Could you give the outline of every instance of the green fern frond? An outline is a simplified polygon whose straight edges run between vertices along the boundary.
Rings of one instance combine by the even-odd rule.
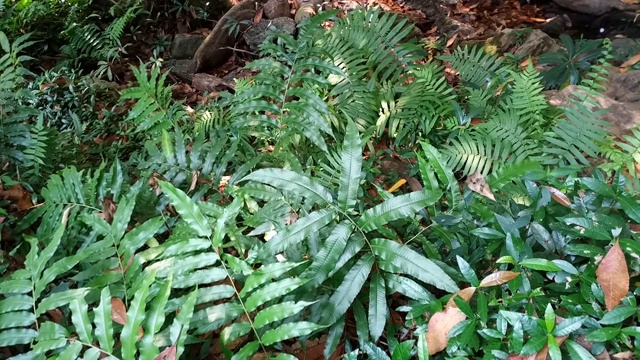
[[[539,126],[543,118],[542,114],[549,105],[543,93],[544,87],[541,82],[541,77],[538,71],[533,68],[532,62],[530,62],[527,68],[522,72],[510,72],[514,80],[510,89],[509,102],[503,106],[503,109],[513,110],[518,117],[519,123],[525,128]]]
[[[464,48],[460,47],[456,48],[452,54],[447,56],[440,56],[439,59],[450,62],[453,68],[458,72],[464,86],[468,86],[474,88],[482,88],[498,80],[503,80],[508,73],[508,68],[504,65],[504,61],[495,54],[486,53],[482,46],[477,46],[470,48],[466,46]]]

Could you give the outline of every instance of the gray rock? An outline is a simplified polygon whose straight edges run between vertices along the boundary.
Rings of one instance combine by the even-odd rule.
[[[268,0],[263,7],[264,11],[264,15],[269,19],[274,19],[282,17],[289,17],[291,9],[288,0]]]
[[[565,8],[581,13],[599,16],[613,10],[640,10],[640,4],[627,4],[619,0],[552,0],[557,4]]]
[[[198,49],[204,40],[204,36],[200,35],[178,34],[174,37],[170,49],[170,54],[171,58],[176,59],[192,59]]]
[[[640,104],[640,70],[635,70],[621,73],[614,70],[610,72],[606,95],[615,100],[623,102],[635,102]]]
[[[183,60],[178,60],[172,59],[167,61],[162,65],[166,68],[169,68],[171,74],[172,74],[180,80],[186,83],[191,83],[193,77],[196,71],[196,64],[194,60],[189,59]]]
[[[537,29],[532,31],[522,44],[515,49],[515,54],[520,55],[526,55],[537,56],[547,52],[556,52],[562,50],[562,47],[552,38],[548,35],[542,31]]]
[[[296,24],[294,20],[288,17],[283,17],[271,20],[263,20],[257,25],[249,29],[243,36],[246,42],[253,51],[256,51],[260,45],[266,40],[271,31],[293,35],[296,30]]]
[[[640,43],[634,39],[626,38],[617,38],[612,41],[611,45],[612,49],[612,54],[615,60],[622,62],[637,53],[640,49]]]

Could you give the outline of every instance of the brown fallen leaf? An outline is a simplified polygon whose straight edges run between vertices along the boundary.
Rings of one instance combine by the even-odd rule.
[[[111,224],[113,220],[113,217],[117,209],[117,206],[115,202],[111,199],[107,197],[105,197],[104,199],[103,197],[102,208],[102,212],[98,213],[98,215],[97,216],[103,219],[108,223]]]
[[[475,172],[467,177],[467,183],[470,189],[475,192],[491,200],[496,201],[494,196],[490,188],[483,175],[479,172]]]
[[[466,316],[456,307],[448,307],[443,311],[441,311],[434,314],[429,321],[428,326],[428,330],[426,336],[427,343],[430,355],[432,355],[446,349],[449,340],[448,333],[455,325],[465,320]]]
[[[570,208],[571,206],[571,202],[569,198],[563,193],[559,190],[553,187],[549,186],[547,186],[547,188],[550,192],[552,196],[552,199],[561,205]]]
[[[640,53],[638,53],[628,59],[623,63],[619,66],[622,68],[626,68],[634,65],[639,62],[640,62]]]
[[[455,298],[459,296],[467,302],[469,302],[476,290],[476,288],[474,287],[468,287],[459,291],[452,296],[448,301],[446,307],[457,307],[455,303]]]
[[[16,204],[17,210],[22,211],[27,210],[34,206],[31,200],[31,195],[21,184],[17,184],[12,186],[5,190],[0,190],[0,198],[8,200],[12,203]]]
[[[519,272],[505,271],[498,271],[487,276],[481,281],[479,287],[487,287],[499,285],[506,283],[511,280],[516,278],[520,274]]]
[[[121,325],[125,325],[127,318],[126,310],[126,306],[120,298],[112,297],[111,302],[111,320]]]
[[[598,266],[596,273],[598,283],[601,287],[605,296],[605,302],[607,310],[612,311],[628,293],[630,280],[626,259],[618,241],[616,242],[607,253]]]
[[[175,345],[173,345],[165,349],[159,354],[155,357],[155,360],[175,360],[177,355],[177,349]]]

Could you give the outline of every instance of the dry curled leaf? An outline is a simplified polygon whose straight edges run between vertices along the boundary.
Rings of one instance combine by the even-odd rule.
[[[470,189],[475,192],[491,200],[495,201],[495,197],[490,188],[483,175],[479,172],[475,172],[467,177],[467,183]]]
[[[165,349],[159,354],[156,356],[154,360],[175,360],[177,355],[177,349],[175,345],[173,345]]]
[[[455,298],[459,296],[467,302],[469,302],[476,290],[476,288],[474,287],[468,287],[459,291],[452,296],[447,303],[446,307],[457,307],[455,303]]]
[[[479,287],[487,287],[499,285],[506,283],[511,280],[516,278],[520,274],[519,272],[505,271],[499,271],[489,275],[483,279],[480,283]]]
[[[113,220],[113,217],[117,209],[117,206],[115,202],[111,199],[107,197],[105,197],[104,199],[103,197],[102,208],[102,212],[98,213],[98,215],[97,216],[103,219],[108,223],[111,224]]]
[[[127,317],[126,310],[126,306],[120,298],[113,297],[111,300],[111,320],[123,326],[126,322]]]
[[[620,302],[628,293],[630,280],[626,259],[618,241],[616,242],[607,253],[598,266],[596,273],[598,283],[601,287],[605,296],[605,302],[607,310],[610,311],[617,306]]]
[[[640,53],[636,54],[637,55],[632,56],[619,66],[622,68],[626,68],[634,65],[639,62],[640,62]]]
[[[430,355],[440,352],[446,348],[449,340],[448,333],[455,325],[465,320],[466,316],[456,307],[448,307],[443,311],[441,311],[434,314],[429,321],[428,326],[428,331],[426,335],[427,339],[427,343]]]
[[[549,186],[547,186],[547,188],[551,194],[552,195],[552,199],[561,205],[570,208],[571,206],[571,202],[569,198],[563,193],[559,190],[553,187]]]

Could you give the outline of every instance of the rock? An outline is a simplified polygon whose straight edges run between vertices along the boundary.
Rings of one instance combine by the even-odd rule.
[[[612,50],[612,54],[615,60],[621,63],[628,59],[630,57],[637,53],[640,49],[640,44],[636,40],[628,38],[616,38],[611,42]]]
[[[581,13],[599,16],[613,10],[640,10],[640,4],[635,3],[629,4],[619,0],[552,0],[557,4],[565,8]]]
[[[608,109],[609,111],[601,117],[601,120],[608,122],[610,125],[607,129],[610,133],[616,136],[626,135],[631,133],[631,129],[635,128],[640,122],[640,102],[629,103],[617,101],[605,95],[601,95],[595,99],[600,109],[596,108],[592,110]],[[570,85],[562,90],[554,90],[545,92],[551,105],[562,107],[570,106],[568,99],[573,98],[573,94],[580,90],[574,85]]]
[[[269,19],[274,19],[282,17],[289,17],[291,10],[288,0],[268,0],[263,7],[264,11],[264,15]]]
[[[544,53],[561,51],[562,48],[555,40],[545,33],[539,30],[534,30],[515,51],[515,54],[520,55],[526,55],[537,56]]]
[[[640,70],[634,70],[623,73],[617,72],[615,70],[610,73],[609,81],[607,87],[606,95],[615,100],[623,102],[635,102],[640,104]]]
[[[296,24],[294,20],[288,17],[282,17],[271,20],[262,20],[258,25],[254,26],[244,33],[243,37],[251,49],[251,50],[256,51],[261,44],[265,41],[271,31],[276,31],[280,33],[284,33],[290,35],[294,35],[296,28]]]
[[[172,74],[182,81],[186,83],[191,83],[193,76],[196,71],[196,64],[194,60],[189,59],[179,60],[172,59],[167,61],[163,64],[163,67],[168,68]]]
[[[204,36],[200,35],[177,34],[174,38],[171,44],[170,50],[170,54],[171,58],[176,59],[192,59],[198,49],[204,40]]]
[[[200,46],[194,57],[196,64],[196,71],[203,72],[219,66],[226,62],[232,54],[230,47],[234,46],[237,40],[237,36],[245,30],[247,25],[241,25],[240,31],[231,31],[227,28],[227,24],[231,21],[241,24],[253,20],[256,14],[256,7],[258,3],[262,3],[264,0],[244,0],[231,8],[217,23],[211,32]]]
[[[192,83],[192,87],[200,91],[206,91],[210,92],[219,91],[221,86],[223,86],[233,90],[235,90],[235,82],[226,80],[215,76],[203,73],[198,73],[193,76]]]

